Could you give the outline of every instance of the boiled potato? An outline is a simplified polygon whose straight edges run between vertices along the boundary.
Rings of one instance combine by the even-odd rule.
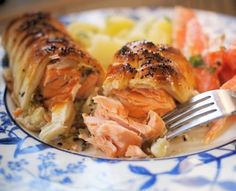
[[[135,23],[136,22],[132,19],[127,17],[121,16],[111,16],[106,19],[105,28],[105,33],[112,36],[118,35],[120,33],[124,31],[126,31],[126,32],[130,30],[134,27]]]
[[[121,48],[125,43],[126,42],[116,37],[112,37],[102,34],[98,34],[93,37],[92,42],[93,42],[91,46],[88,50],[104,67],[105,68],[107,68],[110,63],[112,62],[115,52]]]
[[[118,50],[128,42],[136,40],[148,40],[157,43],[172,44],[172,23],[167,19],[158,19],[154,17],[145,17],[138,21],[132,19],[128,17],[120,16],[111,16],[106,19],[104,27],[102,28],[90,23],[74,22],[67,27],[68,31],[75,40],[86,48],[91,54],[94,58],[95,57],[106,69],[112,61],[115,53]]]
[[[143,28],[136,27],[135,28],[123,37],[126,41],[127,42],[139,40],[145,40],[146,38],[146,36],[143,30],[141,29]]]
[[[94,34],[100,33],[101,31],[101,29],[97,26],[89,23],[75,22],[71,24],[66,28],[72,37],[74,39],[81,44],[86,47],[92,46],[91,45],[91,40]]]
[[[156,157],[163,157],[167,155],[167,153],[169,146],[169,142],[165,139],[167,138],[159,138],[158,140],[151,145],[151,153]]]
[[[154,19],[155,21],[155,18],[143,18],[143,19],[137,22],[136,23],[134,27],[128,32],[130,33],[127,33],[125,37],[125,35],[121,38],[124,38],[127,42],[131,41],[140,40],[147,40],[147,31],[148,31],[150,27],[153,22]]]
[[[151,41],[157,44],[157,43],[170,44],[172,43],[172,22],[167,19],[160,19],[162,20],[157,20],[152,23],[152,25],[147,33],[147,40]]]

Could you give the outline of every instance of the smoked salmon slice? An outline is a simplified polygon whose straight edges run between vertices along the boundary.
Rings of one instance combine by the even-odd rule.
[[[183,52],[185,56],[189,57],[190,56],[202,54],[209,46],[209,38],[205,32],[204,32],[202,27],[194,11],[190,9],[178,6],[176,7],[175,7],[174,28],[174,46],[179,49]]]
[[[188,21],[192,20],[191,19],[196,17],[196,16],[193,10],[178,6],[176,7],[175,8],[175,13],[174,30],[174,42],[175,47],[182,50],[184,47],[186,39],[186,34]]]

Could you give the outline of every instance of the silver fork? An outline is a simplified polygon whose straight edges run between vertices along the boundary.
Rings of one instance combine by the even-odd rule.
[[[236,114],[236,93],[232,91],[228,90],[212,90],[195,96],[190,100],[186,103],[182,104],[173,111],[163,116],[164,121],[168,130],[167,139],[170,139],[182,134],[191,129],[210,122],[217,119],[227,116],[231,115]]]

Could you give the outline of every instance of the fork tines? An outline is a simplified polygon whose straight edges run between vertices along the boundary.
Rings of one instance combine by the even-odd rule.
[[[208,123],[214,120],[225,116],[230,115],[236,112],[236,94],[229,90],[212,90],[214,91],[209,91],[198,95],[194,97],[188,102],[181,105],[174,110],[170,113],[166,114],[163,118],[164,121],[168,130],[167,138],[172,138],[194,127]]]

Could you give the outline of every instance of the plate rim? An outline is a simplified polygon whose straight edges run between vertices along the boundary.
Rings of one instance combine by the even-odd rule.
[[[75,152],[66,149],[55,147],[57,146],[52,145],[41,140],[37,137],[33,135],[22,127],[17,122],[12,115],[9,108],[7,101],[7,97],[9,92],[7,91],[7,87],[5,86],[3,97],[4,106],[6,111],[6,112],[13,123],[22,131],[30,137],[39,142],[48,146],[53,149],[57,150],[71,154],[81,157],[90,158],[95,160],[97,159],[101,159],[115,161],[126,161],[130,162],[135,161],[135,162],[140,161],[151,161],[168,160],[172,160],[178,158],[184,157],[197,155],[201,153],[212,151],[220,148],[233,143],[236,141],[236,136],[235,139],[231,141],[215,147],[204,150],[196,151],[184,154],[179,154],[175,156],[164,157],[158,158],[142,158],[138,159],[126,158],[111,158],[104,156],[105,157],[99,156],[98,157],[94,156],[88,155]]]
[[[69,190],[73,191],[82,190],[160,190],[189,190],[193,191],[204,190],[223,190],[227,191],[232,189],[229,184],[223,185],[223,183],[229,183],[236,186],[236,182],[234,178],[236,171],[236,141],[232,144],[228,143],[223,146],[221,145],[218,149],[214,148],[208,151],[205,150],[199,153],[189,154],[182,158],[181,156],[168,159],[126,160],[111,159],[86,156],[79,156],[78,154],[70,153],[56,149],[51,146],[47,150],[40,149],[36,152],[23,155],[14,156],[14,152],[19,143],[10,146],[0,144],[0,149],[2,149],[0,153],[0,180],[1,190],[5,191],[14,190],[20,191],[33,190],[41,190],[46,188],[50,191],[61,190]],[[42,165],[42,161],[38,159],[47,155],[50,153],[55,155],[55,161],[51,162],[60,170],[66,170],[69,164],[75,165],[79,162],[83,165],[85,170],[74,174],[70,173],[67,175],[58,176],[58,181],[50,177],[48,179],[40,176],[39,166]],[[9,103],[5,102],[6,86],[5,82],[0,80],[0,118],[0,124],[5,128],[3,124],[6,120],[10,120],[11,124],[7,126],[11,130],[17,126],[17,132],[21,140],[30,137],[29,145],[35,146],[39,143],[46,144],[36,139],[23,130],[23,128],[13,121],[6,109]],[[25,171],[21,172],[12,171],[9,167],[10,162],[16,163],[25,158],[28,165],[24,168],[31,172],[32,176]],[[7,180],[1,173],[2,169],[7,171],[14,176],[20,175],[23,180],[11,181]],[[66,180],[67,177],[71,180],[71,184],[62,183],[60,180]],[[2,51],[2,46],[0,45],[0,58]],[[1,65],[0,72],[2,74],[3,67]],[[22,148],[23,150],[27,146],[27,142]],[[207,162],[209,158],[212,162]],[[0,44],[1,44],[1,35],[0,37]],[[117,173],[123,173],[122,175]]]

